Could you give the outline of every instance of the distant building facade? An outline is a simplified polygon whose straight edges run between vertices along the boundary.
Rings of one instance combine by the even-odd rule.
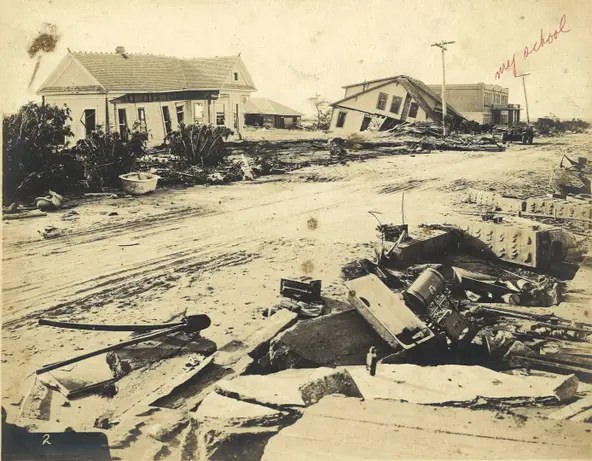
[[[250,126],[262,126],[280,128],[292,128],[301,124],[302,113],[282,104],[267,98],[250,98],[245,107],[245,125]]]
[[[333,109],[330,130],[334,132],[353,132],[366,131],[371,125],[377,126],[380,131],[387,130],[404,121],[435,121],[440,122],[442,118],[442,107],[440,97],[421,81],[404,75],[391,77],[358,83],[344,86],[345,92],[344,98],[331,104]],[[451,105],[447,103],[447,123],[453,126],[458,125],[465,118]]]
[[[506,125],[516,123],[520,121],[520,111],[521,109],[519,104],[509,104],[509,89],[496,85],[490,85],[483,83],[478,83],[474,84],[446,84],[446,100],[464,115],[467,119],[476,121],[482,124],[495,124]],[[437,94],[441,94],[441,85],[437,84],[428,86]]]
[[[136,54],[127,54],[121,47],[114,53],[98,53],[70,52],[49,76],[37,92],[44,99],[42,103],[68,107],[71,112],[71,128],[74,134],[74,141],[87,137],[97,128],[119,132],[122,137],[126,137],[130,129],[135,125],[149,132],[149,145],[157,145],[163,142],[167,134],[176,129],[182,124],[202,123],[228,127],[235,132],[240,131],[244,123],[244,110],[250,95],[255,89],[253,82],[240,56],[182,59],[174,57]]]

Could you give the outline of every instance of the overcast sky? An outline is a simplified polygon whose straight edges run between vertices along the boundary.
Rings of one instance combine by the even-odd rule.
[[[120,44],[130,53],[149,53],[188,57],[241,54],[258,90],[256,96],[269,97],[307,113],[312,111],[307,99],[318,92],[330,101],[342,98],[344,84],[398,74],[407,74],[428,83],[440,83],[442,78],[440,51],[429,44],[444,39],[454,41],[446,55],[447,82],[499,84],[510,89],[510,103],[524,104],[521,79],[513,77],[511,69],[495,80],[495,71],[514,54],[518,73],[530,72],[527,83],[531,117],[553,113],[561,117],[580,117],[592,119],[591,75],[592,71],[592,1],[564,0],[553,1],[509,0],[487,1],[285,0],[281,1],[121,0],[82,1],[78,0],[1,0],[2,68],[0,74],[2,110],[12,111],[28,100],[37,98],[35,91],[68,50],[112,52]],[[42,28],[44,23],[54,24],[61,38],[54,52],[44,54],[36,77],[29,90],[28,85],[35,66],[26,49]],[[546,36],[559,28],[562,15],[566,17],[564,32],[524,60],[523,49],[540,40],[541,28]]]

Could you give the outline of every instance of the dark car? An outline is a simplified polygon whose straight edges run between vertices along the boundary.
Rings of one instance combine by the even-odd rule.
[[[502,142],[520,141],[524,144],[532,144],[534,137],[534,129],[529,126],[525,127],[519,127],[511,128],[507,131],[502,134]]]

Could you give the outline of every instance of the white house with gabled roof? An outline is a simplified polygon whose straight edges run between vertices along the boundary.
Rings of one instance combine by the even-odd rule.
[[[70,108],[72,120],[71,126],[76,140],[83,138],[99,126],[109,130],[116,130],[124,137],[135,123],[150,133],[149,144],[156,145],[163,142],[167,133],[181,125],[197,122],[227,127],[236,132],[240,132],[244,124],[244,110],[251,93],[257,90],[240,56],[182,59],[174,57],[126,53],[122,47],[118,47],[115,53],[69,52],[38,90],[44,103]]]

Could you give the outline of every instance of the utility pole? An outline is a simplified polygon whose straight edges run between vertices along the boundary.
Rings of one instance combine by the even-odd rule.
[[[445,123],[447,110],[446,100],[445,77],[445,52],[447,49],[447,45],[456,43],[454,41],[443,41],[436,43],[432,44],[431,46],[435,46],[441,48],[442,62],[442,86],[441,90],[442,108],[442,113],[443,137],[447,136],[446,135],[446,127]]]
[[[521,77],[522,79],[524,94],[526,110],[527,120],[528,125],[530,125],[529,112],[527,96],[525,81],[525,77],[531,75],[530,73],[525,73],[515,76],[517,77]]]

